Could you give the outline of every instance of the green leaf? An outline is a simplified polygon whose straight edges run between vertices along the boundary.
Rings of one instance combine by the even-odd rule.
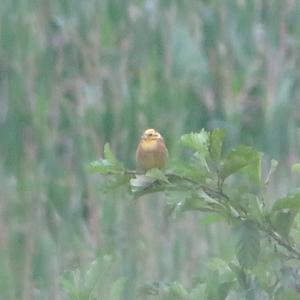
[[[63,277],[60,278],[60,282],[62,286],[62,287],[68,295],[73,296],[71,297],[76,298],[79,292],[79,290],[71,279]]]
[[[254,162],[248,165],[244,168],[245,173],[252,183],[256,184],[257,189],[261,188],[262,176],[262,163],[263,153],[258,152],[257,155],[257,160],[254,160]]]
[[[170,170],[171,174],[173,173],[179,176],[180,177],[182,176],[198,182],[205,182],[207,178],[208,178],[210,174],[208,172],[206,168],[199,168],[199,165],[189,161],[177,161],[170,166]]]
[[[231,281],[225,280],[224,282],[223,278],[218,271],[212,271],[207,277],[207,286],[206,291],[207,295],[207,299],[214,300],[225,300],[229,292],[231,287],[234,283],[234,280],[229,280]],[[224,272],[229,272],[233,275],[229,268]]]
[[[154,168],[147,171],[148,172],[144,175],[147,177],[148,177],[161,181],[168,183],[168,180],[164,173],[159,169],[158,168]]]
[[[186,300],[188,299],[189,295],[185,288],[180,283],[174,282],[170,287],[169,294],[170,292],[171,299]]]
[[[263,203],[259,197],[255,195],[249,194],[250,195],[245,195],[248,199],[249,200],[247,206],[248,214],[250,215],[257,220],[262,221],[263,221],[264,217],[264,207]]]
[[[259,152],[252,148],[253,147],[245,146],[240,146],[236,149],[233,149],[226,157],[222,163],[221,165],[220,176],[224,179],[238,171],[248,165],[255,163],[260,157]]]
[[[293,224],[295,218],[297,214],[297,212],[289,210],[290,211],[277,211],[273,217],[272,215],[272,223],[276,230],[280,235],[286,239],[288,239],[289,234]]]
[[[203,211],[210,211],[208,207],[207,208],[207,204],[204,200],[204,199],[196,195],[191,195],[193,196],[188,197],[185,199],[181,209],[184,211],[196,210]]]
[[[112,152],[110,148],[109,142],[108,144],[107,142],[104,146],[104,157],[106,160],[111,162],[112,164],[121,165],[121,164],[116,158]]]
[[[292,166],[292,171],[298,173],[300,173],[300,163],[297,163]]]
[[[275,202],[273,206],[273,210],[293,209],[299,209],[300,207],[300,193],[295,193],[279,199]]]
[[[212,271],[217,271],[221,274],[229,270],[230,270],[227,263],[225,261],[218,257],[214,257],[210,259],[207,264],[208,269]]]
[[[211,157],[214,161],[219,161],[221,157],[222,149],[223,144],[225,135],[225,130],[223,129],[215,129],[210,133],[209,146],[209,150]]]
[[[189,298],[190,296],[189,300],[197,300],[202,299],[200,300],[205,300],[207,299],[206,290],[206,284],[204,283],[199,285],[198,284],[195,288],[194,287],[190,293]]]
[[[218,257],[214,257],[208,261],[207,266],[210,273],[207,277],[209,279],[207,282],[207,290],[209,295],[209,299],[214,299],[225,300],[229,292],[231,287],[234,283],[235,279],[235,275],[229,267],[227,262]]]
[[[122,186],[127,188],[130,181],[130,177],[129,176],[125,176],[121,174],[120,175],[116,174],[116,175],[111,177],[111,178],[101,181],[100,185],[101,189],[104,193],[107,193],[115,191],[117,189],[122,187]]]
[[[84,286],[85,286],[84,290],[90,295],[93,290],[99,281],[100,283],[107,274],[108,270],[112,267],[113,261],[112,256],[108,255],[103,256],[105,257],[99,258],[92,263],[85,276],[85,282]]]
[[[239,283],[239,285],[245,289],[246,289],[248,285],[247,282],[247,276],[245,270],[238,265],[232,262],[227,265],[230,267],[230,268],[234,273]]]
[[[247,220],[240,223],[234,228],[235,248],[236,256],[241,266],[245,268],[251,268],[255,266],[259,257],[260,251],[260,235],[258,230],[254,222]]]
[[[236,282],[232,281],[226,281],[228,282],[223,282],[219,284],[218,289],[218,294],[219,298],[217,299],[224,300],[227,298],[229,291],[230,293],[231,288],[234,284]]]
[[[96,173],[99,173],[104,175],[117,174],[121,174],[124,172],[124,168],[121,165],[112,163],[112,162],[105,159],[102,160],[94,161],[89,164],[88,167],[89,171]]]
[[[105,160],[106,160],[116,167],[116,168],[121,169],[123,170],[124,168],[122,163],[116,159],[116,158],[112,152],[110,148],[109,142],[104,145],[104,156]]]
[[[115,174],[119,174],[124,172],[124,167],[122,163],[118,161],[111,151],[110,147],[108,143],[106,143],[104,147],[104,159],[99,160],[91,162],[88,167],[90,171],[99,173],[104,175]]]
[[[183,135],[180,140],[183,145],[189,148],[205,155],[208,153],[208,149],[209,137],[208,132],[206,132],[203,128],[200,133],[192,133]]]

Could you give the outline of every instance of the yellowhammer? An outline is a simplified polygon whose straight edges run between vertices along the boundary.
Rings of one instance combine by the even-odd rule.
[[[136,159],[138,166],[145,172],[152,168],[156,168],[163,169],[166,164],[168,157],[168,151],[165,145],[164,140],[160,133],[152,129],[147,129],[141,137],[136,153]]]

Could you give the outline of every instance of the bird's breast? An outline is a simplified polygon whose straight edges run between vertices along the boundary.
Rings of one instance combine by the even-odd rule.
[[[151,151],[156,149],[158,144],[157,141],[158,140],[151,140],[147,141],[142,141],[140,145],[143,150],[146,151]]]

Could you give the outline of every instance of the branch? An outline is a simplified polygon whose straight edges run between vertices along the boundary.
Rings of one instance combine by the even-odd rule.
[[[292,258],[300,260],[300,253],[295,247],[291,245],[289,241],[285,240],[272,228],[273,226],[267,222],[265,227],[259,224],[259,228],[273,238],[279,245],[283,247],[291,253],[295,255]]]
[[[168,172],[164,174],[167,178],[169,182],[176,180],[184,181],[191,184],[205,192],[208,196],[212,198],[220,201],[219,204],[225,209],[231,210],[230,217],[236,220],[237,218],[244,219],[249,219],[249,217],[246,210],[241,207],[236,207],[231,205],[232,203],[230,197],[223,192],[223,185],[218,182],[218,183],[215,189],[210,186],[200,183],[195,180],[185,176],[172,173]],[[275,241],[279,245],[287,250],[291,255],[288,257],[291,259],[295,259],[300,260],[300,252],[288,241],[282,238],[274,229],[271,223],[266,220],[264,224],[260,224],[257,220],[251,220],[255,222],[259,229],[265,233]],[[167,186],[164,182],[160,185],[156,185],[158,181],[154,181],[152,184],[146,187],[141,191],[135,193],[136,199],[143,195],[152,193],[161,192],[167,190]],[[125,170],[118,175],[129,176],[132,178],[141,175],[137,171],[133,170]],[[222,212],[211,207],[204,210],[210,212],[222,213]],[[116,175],[116,173],[107,173],[104,175]],[[235,215],[231,212],[236,211]]]

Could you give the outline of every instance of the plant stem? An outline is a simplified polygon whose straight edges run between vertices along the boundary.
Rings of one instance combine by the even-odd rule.
[[[188,177],[172,173],[166,173],[165,175],[170,182],[174,179],[185,181],[201,189],[210,197],[221,201],[223,198],[223,203],[225,205],[224,198],[227,204],[231,202],[230,197],[224,193],[222,187],[223,186],[219,181],[216,189],[206,185],[198,182]],[[251,219],[261,231],[265,233],[275,241],[279,245],[286,249],[291,255],[290,258],[296,259],[300,260],[300,252],[288,241],[284,239],[272,228],[272,224],[266,220],[263,225],[256,220]],[[249,217],[244,209],[240,207],[236,207],[229,204],[227,208],[231,208],[235,210],[239,215],[239,219],[249,219]],[[151,193],[160,192],[166,190],[165,186],[161,186],[154,189],[148,189],[141,194],[147,193]],[[133,177],[140,175],[134,170],[125,170],[122,175]],[[236,215],[231,215],[232,218],[236,219],[237,217]],[[110,175],[115,175],[114,173]]]

